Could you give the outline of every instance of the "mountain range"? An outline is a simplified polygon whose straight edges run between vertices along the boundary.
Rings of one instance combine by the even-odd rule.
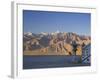
[[[82,35],[77,34],[72,32],[57,32],[59,31],[55,32],[49,33],[44,32],[38,33],[38,34],[30,32],[24,33],[23,36],[23,47],[24,55],[81,55],[82,53],[82,47],[89,44],[90,42],[91,44],[91,38],[90,36]]]

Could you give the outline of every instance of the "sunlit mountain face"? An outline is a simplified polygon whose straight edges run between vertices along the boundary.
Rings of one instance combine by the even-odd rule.
[[[58,30],[55,32],[50,33],[44,32],[38,33],[38,34],[30,32],[24,33],[23,36],[23,47],[24,55],[82,55],[82,48],[86,45],[90,44],[91,42],[91,38],[90,36],[82,35],[77,34],[72,32],[61,32]],[[77,49],[76,50],[76,51],[73,50]]]

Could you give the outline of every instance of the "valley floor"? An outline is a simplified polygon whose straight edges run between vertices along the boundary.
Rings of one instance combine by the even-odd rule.
[[[49,56],[51,55],[43,56],[44,55],[40,56],[28,56],[24,55],[23,58],[23,69],[34,69],[38,68],[36,69],[43,68],[49,68],[64,67],[71,67],[86,66],[90,66],[90,64],[84,64],[80,62],[81,58],[80,56],[71,56],[59,55],[61,56],[54,55],[56,56],[53,55]]]

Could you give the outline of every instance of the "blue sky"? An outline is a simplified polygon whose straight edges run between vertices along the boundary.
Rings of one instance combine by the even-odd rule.
[[[78,34],[86,35],[90,35],[91,33],[91,14],[89,13],[79,13],[71,12],[73,13],[69,12],[59,12],[43,11],[37,11],[27,10],[23,10],[23,26],[24,32],[31,32],[35,33],[46,32],[52,33],[50,32],[56,32],[58,30],[61,32],[74,32]]]

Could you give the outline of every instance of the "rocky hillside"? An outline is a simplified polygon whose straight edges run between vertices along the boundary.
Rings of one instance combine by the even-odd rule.
[[[81,35],[75,34],[77,33],[67,32],[69,33],[64,32],[60,32],[48,33],[42,32],[38,34],[33,34],[35,33],[27,32],[29,33],[24,33],[23,38],[23,45],[24,55],[81,55],[82,53],[82,47],[90,43],[91,43],[91,37],[89,36]]]

